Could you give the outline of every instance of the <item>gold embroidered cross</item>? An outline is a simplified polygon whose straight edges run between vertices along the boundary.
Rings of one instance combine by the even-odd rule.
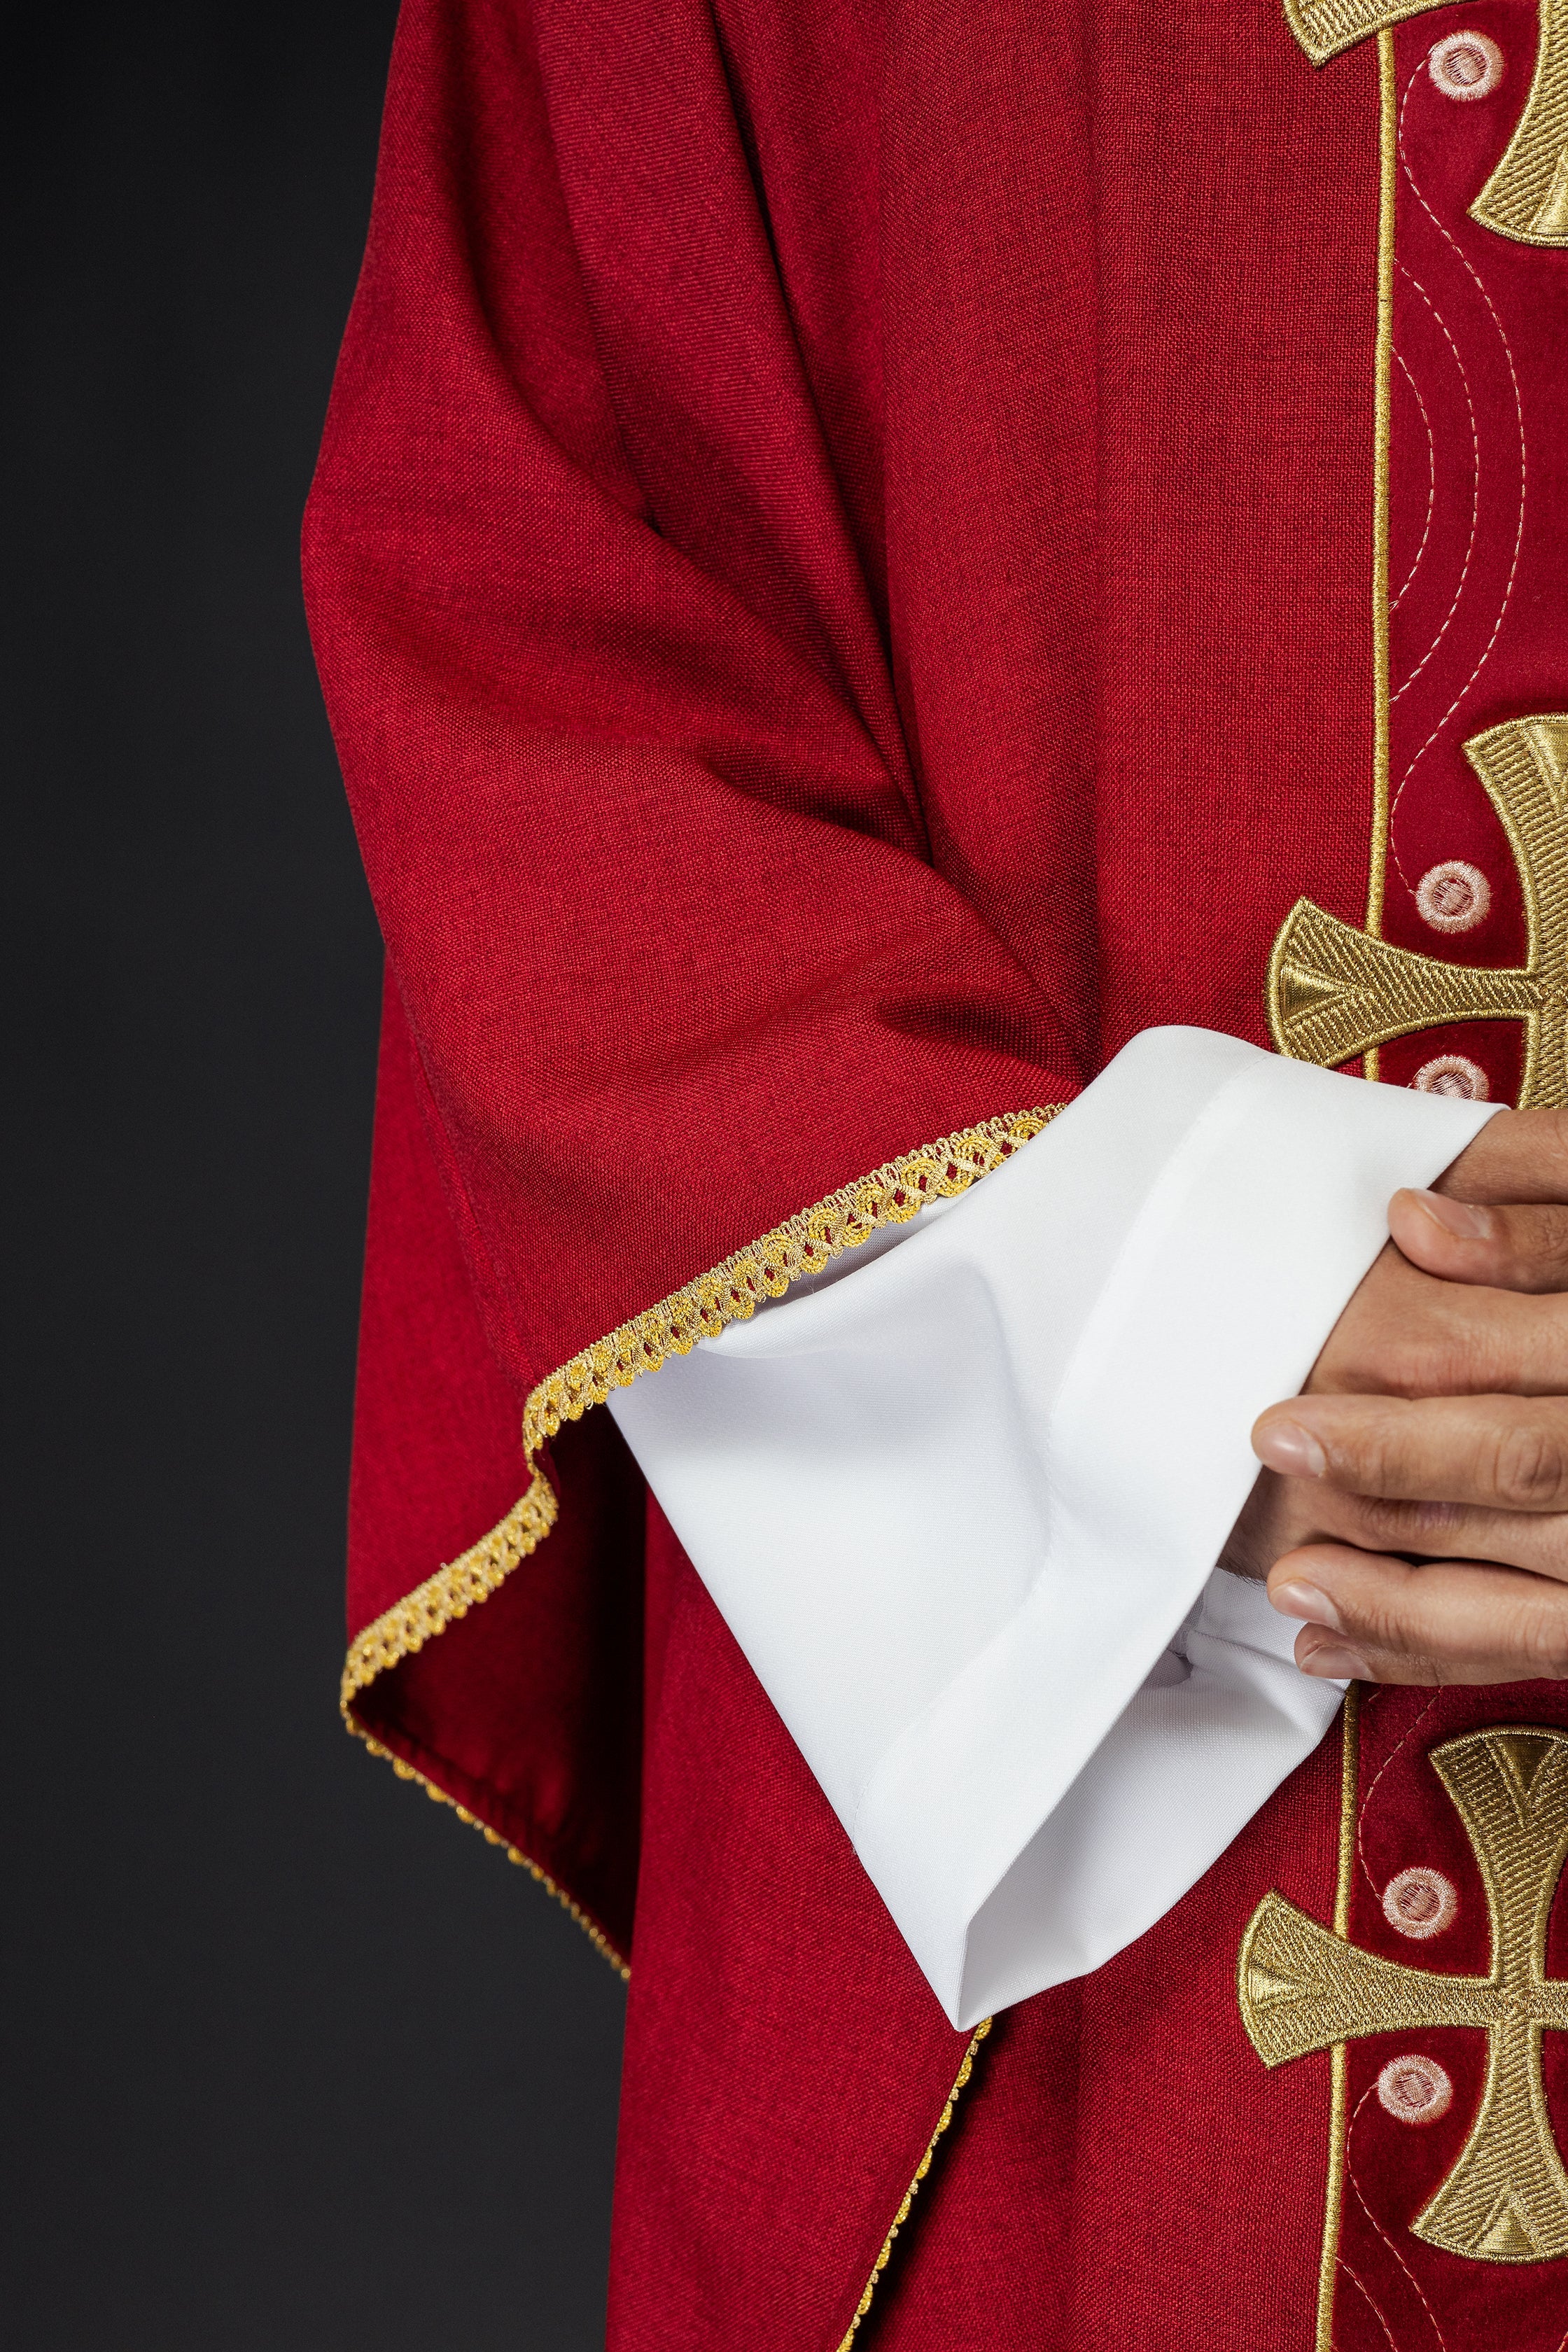
[[[1275,942],[1268,972],[1269,1028],[1281,1054],[1327,1066],[1342,1064],[1390,1039],[1447,1023],[1516,1017],[1524,1024],[1525,1053],[1518,1108],[1568,1105],[1568,714],[1514,719],[1471,739],[1464,747],[1507,831],[1520,875],[1527,919],[1527,961],[1521,967],[1495,969],[1454,965],[1367,936],[1302,898],[1291,910]]]
[[[1538,48],[1533,79],[1523,111],[1504,155],[1470,209],[1471,218],[1513,240],[1545,246],[1568,246],[1568,0],[1540,0]],[[1285,0],[1285,13],[1292,31],[1314,64],[1321,64],[1370,35],[1389,29],[1397,22],[1445,4],[1445,0]]]
[[[1463,2257],[1503,2263],[1536,2262],[1568,2255],[1568,2182],[1546,2107],[1542,2068],[1542,2032],[1568,2029],[1568,1980],[1545,1975],[1546,1937],[1553,1898],[1568,1847],[1568,1732],[1496,1726],[1461,1736],[1435,1749],[1430,1759],[1463,1820],[1486,1891],[1491,1935],[1490,1970],[1485,1978],[1445,1975],[1384,1959],[1328,1931],[1273,1892],[1258,1906],[1241,1945],[1238,1990],[1243,2021],[1254,2046],[1269,2068],[1314,2050],[1368,2034],[1445,2027],[1477,2028],[1489,2035],[1488,2068],[1479,2110],[1458,2159],[1411,2227],[1418,2237]]]

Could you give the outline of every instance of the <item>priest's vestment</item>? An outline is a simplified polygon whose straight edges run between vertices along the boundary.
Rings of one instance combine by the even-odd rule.
[[[1216,0],[1203,11],[1026,0],[406,0],[394,61],[374,220],[306,527],[313,638],[388,954],[351,1508],[350,1725],[560,1895],[631,1983],[609,2324],[615,2347],[1438,2347],[1559,2352],[1568,2336],[1568,1706],[1555,1686],[1304,1696],[1211,1565],[1246,1486],[1247,1413],[1296,1385],[1372,1252],[1389,1182],[1431,1181],[1496,1102],[1563,1102],[1568,955],[1568,17],[1558,0]],[[868,1395],[882,1398],[840,1491],[887,1495],[840,1559],[821,1465]],[[1195,1363],[1159,1449],[1112,1427],[1159,1339],[1166,1366]],[[1297,1240],[1255,1231],[1259,1185],[1295,1175]],[[928,1651],[952,1606],[952,1686]]]

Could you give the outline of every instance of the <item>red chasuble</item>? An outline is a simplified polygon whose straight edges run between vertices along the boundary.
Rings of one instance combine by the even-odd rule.
[[[963,2037],[951,2031],[778,1720],[596,1406],[875,1227],[977,1182],[1143,1027],[1191,1022],[1391,1082],[1563,1103],[1568,939],[1568,22],[1559,0],[1215,0],[1204,9],[1028,0],[407,0],[395,58],[374,216],[306,529],[312,631],[389,956],[353,1474],[347,1712],[353,1727],[554,1887],[632,1979],[612,2284],[615,2352],[994,2347],[1561,2352],[1568,2338],[1568,1706],[1555,1688],[1369,1694],[1172,1915],[1112,1963]]]

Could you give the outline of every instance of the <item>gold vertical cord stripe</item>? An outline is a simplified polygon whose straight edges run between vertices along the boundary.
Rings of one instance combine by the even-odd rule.
[[[887,2234],[849,2326],[839,2346],[838,2352],[850,2352],[855,2336],[870,2308],[878,2285],[890,2258],[894,2240],[908,2219],[913,2199],[929,2172],[937,2144],[951,2124],[956,2101],[970,2080],[979,2046],[990,2032],[994,2021],[986,2018],[976,2028],[933,2133]]]
[[[1346,2152],[1348,2084],[1347,2045],[1342,2041],[1331,2046],[1331,2106],[1323,2237],[1321,2255],[1315,2352],[1333,2352],[1333,2321]],[[1336,1936],[1348,1938],[1354,1864],[1356,1818],[1359,1801],[1359,1727],[1361,1685],[1352,1682],[1347,1691],[1342,1717],[1342,1766],[1339,1851],[1333,1925]]]
[[[1370,846],[1366,930],[1373,939],[1382,934],[1389,843],[1390,808],[1390,488],[1393,341],[1397,155],[1397,99],[1394,32],[1386,29],[1378,34],[1380,102],[1380,151],[1374,399],[1373,599],[1373,801]],[[1373,1046],[1363,1057],[1364,1076],[1374,1083],[1379,1076],[1379,1050]]]

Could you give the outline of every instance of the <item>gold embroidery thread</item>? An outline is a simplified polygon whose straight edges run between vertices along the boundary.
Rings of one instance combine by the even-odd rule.
[[[952,2123],[955,2103],[970,2080],[980,2044],[991,2031],[993,2021],[986,2018],[975,2029],[943,2109],[908,2189],[890,2225],[847,2333],[838,2347],[838,2352],[849,2352],[861,2323],[869,2310],[879,2284],[889,2261],[894,2241],[910,2216],[914,2197],[928,2175],[938,2143]]]
[[[1519,1108],[1568,1104],[1568,715],[1552,714],[1511,720],[1469,740],[1463,748],[1504,825],[1520,875],[1527,919],[1527,961],[1521,967],[1495,969],[1454,964],[1392,945],[1340,921],[1305,898],[1296,903],[1276,940],[1268,971],[1268,1014],[1273,1038],[1281,1054],[1332,1066],[1396,1037],[1448,1023],[1505,1018],[1523,1023],[1525,1050]]]
[[[1410,2229],[1424,2241],[1468,2260],[1532,2263],[1568,2256],[1568,2183],[1547,2111],[1542,2067],[1542,2034],[1568,2029],[1568,1980],[1545,1974],[1546,1938],[1552,1903],[1568,1850],[1568,1733],[1551,1727],[1493,1726],[1447,1741],[1429,1757],[1464,1824],[1485,1889],[1491,1933],[1491,1967],[1484,1978],[1447,1975],[1387,1960],[1321,1927],[1275,1892],[1264,1897],[1247,1929],[1238,1961],[1238,1993],[1245,2030],[1269,2068],[1310,2052],[1373,2033],[1445,2027],[1479,2029],[1488,2035],[1487,2078],[1475,2120],[1460,2156]]]
[[[1563,0],[1540,0],[1539,45],[1534,74],[1522,115],[1504,155],[1470,209],[1472,219],[1516,241],[1551,247],[1568,247],[1568,6]]]
[[[1544,247],[1568,247],[1568,0],[1539,0],[1539,37],[1532,78],[1521,115],[1503,155],[1469,210],[1471,219],[1510,240]],[[1321,65],[1374,33],[1389,35],[1394,25],[1445,4],[1447,0],[1283,0],[1287,20],[1299,43],[1315,65]]]
[[[1292,33],[1312,63],[1320,66],[1373,34],[1390,32],[1396,23],[1447,4],[1447,0],[1284,0],[1284,13]]]

